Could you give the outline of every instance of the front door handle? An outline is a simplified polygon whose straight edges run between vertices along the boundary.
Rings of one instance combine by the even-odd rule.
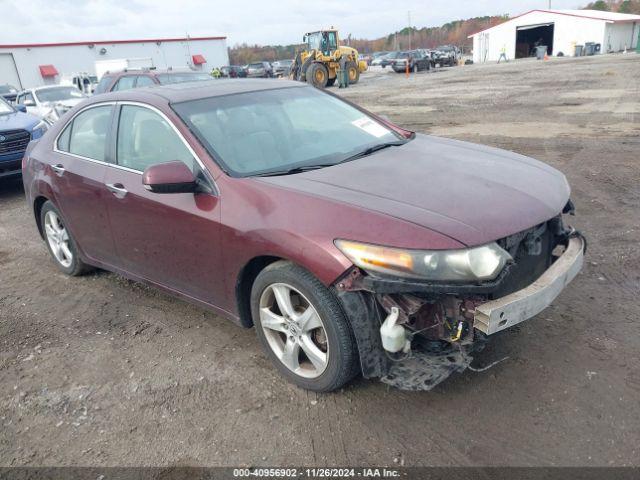
[[[60,164],[56,164],[51,166],[52,170],[59,176],[61,176],[64,174],[65,170],[64,166]]]
[[[113,193],[116,197],[120,199],[124,198],[127,194],[128,192],[121,183],[117,183],[113,184],[106,184],[107,189]]]

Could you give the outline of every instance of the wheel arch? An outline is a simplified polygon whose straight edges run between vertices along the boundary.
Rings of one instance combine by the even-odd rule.
[[[270,255],[262,255],[253,258],[242,267],[238,274],[235,290],[237,306],[240,323],[243,327],[250,328],[254,325],[251,312],[251,289],[256,278],[265,268],[274,263],[280,261],[288,261],[281,257]]]
[[[41,213],[43,205],[48,201],[50,201],[50,199],[43,195],[39,195],[34,198],[33,204],[33,211],[35,218],[36,224],[41,237],[44,239],[44,233],[43,228],[41,222]]]

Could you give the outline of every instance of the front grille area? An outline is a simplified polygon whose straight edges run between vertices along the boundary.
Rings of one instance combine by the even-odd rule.
[[[14,130],[12,131],[0,131],[0,155],[1,155],[25,151],[29,142],[31,139],[30,133],[25,130]]]
[[[510,266],[507,274],[496,291],[492,292],[490,298],[499,298],[526,287],[539,278],[551,265],[554,259],[552,253],[555,248],[564,238],[565,231],[560,216],[545,223],[498,241],[499,245],[510,253],[514,259],[514,264]]]

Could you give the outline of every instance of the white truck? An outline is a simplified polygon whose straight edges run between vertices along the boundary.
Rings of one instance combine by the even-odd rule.
[[[127,69],[137,69],[150,68],[154,67],[153,60],[152,58],[133,58],[129,59],[119,59],[99,60],[94,63],[96,75],[99,81],[103,74],[109,71],[121,71]]]

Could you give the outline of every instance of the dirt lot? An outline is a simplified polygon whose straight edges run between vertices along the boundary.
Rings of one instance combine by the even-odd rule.
[[[506,356],[510,358],[486,372],[457,374],[431,392],[413,393],[394,390],[376,382],[359,380],[337,394],[313,395],[285,383],[268,363],[252,330],[243,330],[207,312],[140,285],[104,272],[70,280],[57,272],[38,236],[18,182],[0,183],[0,465],[40,465],[640,465],[640,306],[637,301],[640,290],[640,55],[631,55],[465,67],[411,77],[385,72],[364,74],[361,84],[340,93],[415,130],[493,145],[536,157],[562,170],[569,177],[578,211],[574,225],[585,232],[590,242],[586,268],[547,312],[495,339],[476,362],[479,367]]]

